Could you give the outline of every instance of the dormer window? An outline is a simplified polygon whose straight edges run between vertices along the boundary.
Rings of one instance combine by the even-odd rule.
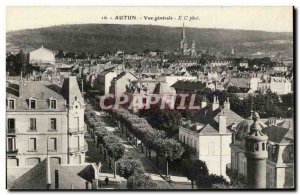
[[[29,109],[36,109],[37,107],[37,100],[34,98],[30,98],[29,101]]]
[[[52,109],[56,109],[56,100],[50,100],[50,108]]]
[[[15,99],[10,98],[9,100],[8,98],[8,109],[12,110],[15,109]]]

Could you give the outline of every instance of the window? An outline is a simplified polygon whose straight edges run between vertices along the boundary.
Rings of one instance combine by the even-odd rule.
[[[30,103],[30,109],[36,109],[36,100],[32,100],[31,98]]]
[[[52,130],[56,130],[56,119],[55,118],[51,118],[50,121],[50,129]]]
[[[56,100],[50,100],[50,108],[52,109],[56,109]]]
[[[254,143],[254,150],[257,151],[259,150],[259,144],[258,143]]]
[[[265,148],[265,143],[262,143],[262,149],[264,152]]]
[[[49,150],[57,150],[57,139],[55,138],[50,138],[49,143]]]
[[[36,151],[36,138],[29,138],[29,151]]]
[[[8,125],[7,123],[8,127],[8,130],[15,130],[15,119],[13,119],[9,118],[8,121]]]
[[[15,109],[15,101],[11,99],[11,100],[8,101],[8,108],[11,109]]]
[[[36,118],[30,118],[30,125],[29,129],[32,131],[36,130]]]
[[[13,137],[8,137],[7,140],[7,150],[8,152],[13,151],[14,151],[16,147],[15,144],[15,138]]]

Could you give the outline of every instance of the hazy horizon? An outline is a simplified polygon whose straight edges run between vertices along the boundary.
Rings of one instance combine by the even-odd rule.
[[[47,26],[43,27],[39,27],[23,29],[16,30],[6,31],[6,33],[14,32],[26,30],[33,30],[46,28],[57,27],[67,26],[80,25],[124,25],[133,26],[137,25],[141,26],[145,25],[146,26],[156,26],[174,28],[182,28],[182,26],[171,26],[154,24],[120,24],[102,23],[76,23],[72,24],[62,24]],[[272,31],[259,30],[247,29],[240,29],[222,28],[218,28],[200,27],[189,27],[185,26],[185,28],[205,29],[212,29],[225,30],[250,31],[258,31],[274,33],[294,33],[292,32],[284,31],[280,32]]]

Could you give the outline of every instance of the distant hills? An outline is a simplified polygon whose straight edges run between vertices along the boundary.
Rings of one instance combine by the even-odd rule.
[[[42,45],[50,49],[57,50],[61,49],[65,51],[71,51],[77,53],[83,52],[98,53],[108,51],[112,52],[118,49],[124,50],[127,52],[140,52],[146,49],[155,50],[155,49],[166,50],[178,50],[181,37],[182,28],[176,27],[171,27],[147,25],[127,25],[105,24],[80,24],[78,25],[65,25],[43,28],[8,32],[6,37],[7,43],[7,51],[20,48],[27,52],[40,47]],[[262,50],[279,51],[287,51],[292,49],[293,33],[285,33],[258,31],[242,30],[214,29],[186,28],[186,34],[189,46],[194,39],[196,43],[196,48],[201,50],[211,48],[226,49],[229,51],[231,47],[240,52],[254,52]]]

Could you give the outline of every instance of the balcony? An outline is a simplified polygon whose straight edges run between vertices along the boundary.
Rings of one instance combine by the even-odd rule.
[[[7,129],[7,135],[13,135],[17,134],[17,129],[13,128],[9,129]]]
[[[72,135],[81,134],[86,132],[85,128],[83,127],[79,128],[69,128],[69,129],[68,133]]]
[[[7,154],[7,156],[17,156],[18,152],[18,149],[11,149],[6,152]]]
[[[86,152],[88,150],[88,146],[85,142],[84,146],[82,146],[74,148],[70,148],[68,149],[69,153],[77,153]]]

